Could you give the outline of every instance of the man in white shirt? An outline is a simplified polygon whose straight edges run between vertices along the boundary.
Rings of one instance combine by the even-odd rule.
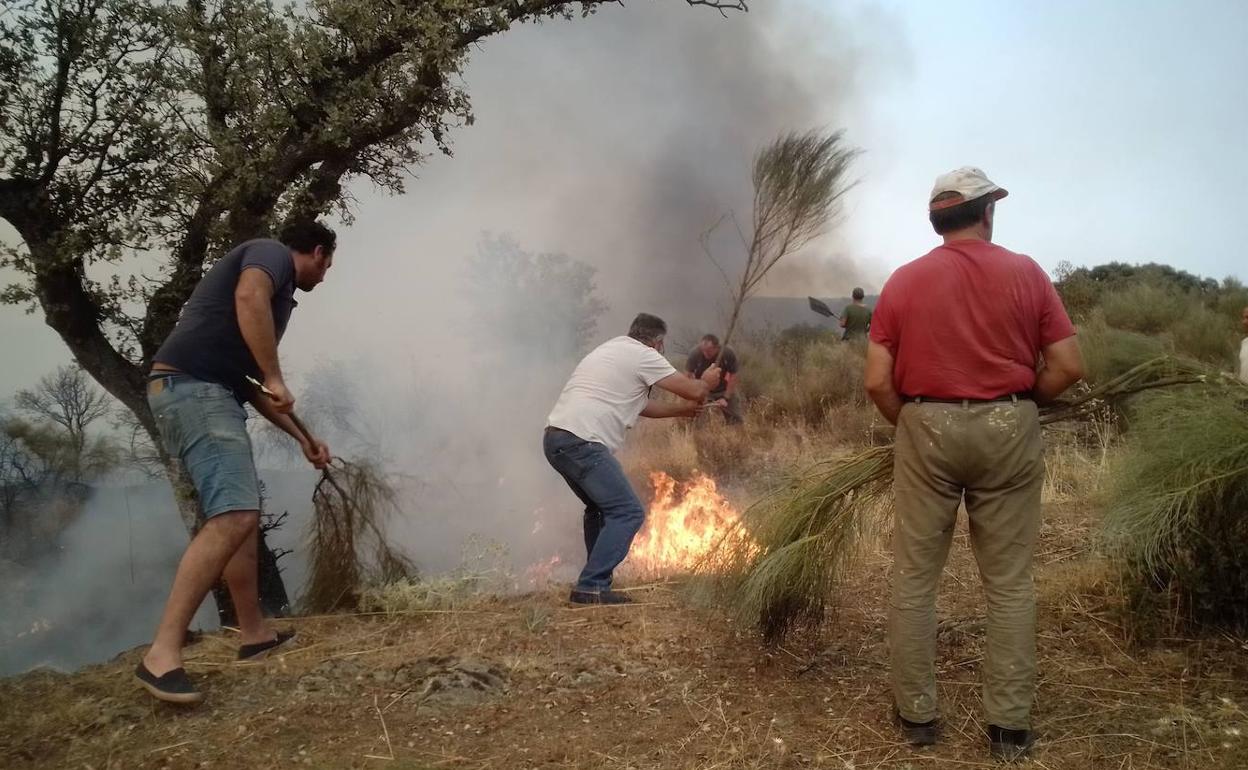
[[[609,340],[592,351],[577,365],[548,418],[543,441],[546,458],[585,505],[584,528],[587,562],[570,596],[571,602],[585,604],[618,604],[632,601],[624,594],[611,591],[613,571],[627,555],[633,539],[644,521],[645,510],[613,454],[622,446],[626,432],[639,418],[694,417],[720,379],[720,368],[713,364],[696,380],[682,376],[662,355],[666,324],[659,318],[642,312],[632,322],[628,335]],[[687,403],[663,403],[649,399],[655,385],[686,399]]]
[[[1239,358],[1239,377],[1242,382],[1248,383],[1248,336],[1246,336],[1241,343]],[[1242,310],[1241,317],[1241,325],[1244,332],[1248,335],[1248,306]]]

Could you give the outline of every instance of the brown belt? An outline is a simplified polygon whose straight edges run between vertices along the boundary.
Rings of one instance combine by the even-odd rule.
[[[905,395],[901,396],[902,401],[908,403],[962,404],[966,405],[975,404],[1006,402],[1016,402],[1024,400],[1033,400],[1030,392],[1019,392],[992,398],[985,399],[973,398],[935,398],[923,396],[911,396]]]

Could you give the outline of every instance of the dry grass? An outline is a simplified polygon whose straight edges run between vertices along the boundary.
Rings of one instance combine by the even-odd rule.
[[[235,639],[210,634],[188,650],[187,668],[209,693],[209,704],[189,711],[155,704],[139,692],[129,675],[139,650],[70,676],[38,672],[0,682],[0,768],[221,768],[290,767],[508,770],[594,768],[617,770],[738,770],[770,768],[989,768],[979,696],[984,607],[964,522],[960,524],[941,587],[937,673],[945,731],[939,746],[918,752],[901,743],[892,724],[885,641],[888,531],[869,531],[857,542],[857,557],[825,608],[827,620],[781,646],[767,646],[716,609],[688,605],[679,586],[633,587],[640,603],[620,608],[569,607],[558,589],[501,599],[491,595],[510,579],[485,550],[452,576],[428,582],[393,581],[363,592],[362,613],[294,619],[299,645],[260,665],[234,663]],[[1248,767],[1248,641],[1227,636],[1185,637],[1176,629],[1142,645],[1121,579],[1093,546],[1100,524],[1095,503],[1114,453],[1114,427],[1107,418],[1077,429],[1049,430],[1044,522],[1036,555],[1040,674],[1035,719],[1040,738],[1032,766],[1049,769],[1187,770]],[[774,401],[752,404],[743,427],[642,421],[621,459],[641,490],[651,469],[686,478],[698,467],[752,495],[814,459],[843,456],[887,438],[867,405],[844,399],[818,410],[775,411]],[[502,687],[465,694],[451,686],[485,669]],[[403,680],[414,666],[436,676]],[[829,382],[811,378],[810,394]],[[792,403],[819,403],[809,394]]]
[[[69,677],[39,672],[0,683],[0,764],[6,768],[217,768],[294,767],[506,770],[596,768],[647,770],[760,770],[764,768],[989,768],[979,694],[983,636],[983,603],[964,525],[960,523],[942,586],[937,672],[946,731],[935,748],[916,752],[900,742],[891,723],[884,622],[887,560],[883,539],[874,539],[821,634],[782,648],[765,648],[715,612],[688,607],[673,586],[638,591],[641,603],[625,608],[573,608],[552,591],[507,599],[476,598],[448,610],[296,619],[298,646],[261,664],[235,664],[233,638],[212,634],[188,650],[188,668],[209,693],[205,706],[187,711],[154,704],[133,685],[129,672],[138,651]],[[1088,544],[1096,521],[1080,505],[1048,505],[1037,556],[1040,677],[1035,718],[1040,737],[1031,766],[1053,770],[1097,768],[1188,770],[1244,767],[1248,760],[1248,668],[1238,639],[1173,640],[1133,647],[1121,623],[1122,595]],[[402,678],[414,667],[442,672],[496,670],[503,687],[464,698],[449,676]]]
[[[663,471],[677,478],[687,478],[697,469],[724,483],[758,489],[772,486],[793,470],[810,464],[813,459],[844,455],[852,449],[890,442],[892,429],[868,403],[839,401],[808,414],[777,410],[775,402],[759,399],[745,402],[743,425],[727,425],[719,414],[709,413],[695,420],[643,420],[633,430],[619,457],[630,479],[644,489],[651,471]]]
[[[188,650],[188,668],[210,695],[208,705],[187,711],[154,704],[133,685],[129,672],[139,651],[69,677],[40,672],[0,682],[0,766],[7,768],[200,768],[308,767],[503,770],[598,768],[617,770],[757,770],[777,768],[989,768],[979,696],[984,606],[964,522],[960,522],[941,588],[937,674],[946,729],[939,746],[919,752],[901,744],[891,723],[886,641],[887,532],[863,538],[861,557],[828,609],[828,622],[781,647],[766,647],[714,610],[689,606],[675,585],[636,590],[640,603],[623,608],[570,607],[555,590],[504,599],[482,596],[478,588],[494,579],[488,548],[465,561],[460,583],[402,584],[375,594],[375,612],[295,619],[299,645],[263,664],[234,664],[235,639],[210,634]],[[1100,483],[1096,433],[1066,432],[1050,439],[1050,487],[1036,560],[1040,673],[1035,719],[1040,738],[1031,765],[1051,769],[1195,770],[1248,767],[1248,662],[1244,640],[1221,637],[1188,639],[1176,634],[1144,645],[1135,642],[1120,580],[1092,547],[1099,520],[1083,498]],[[466,694],[451,686],[467,671],[498,671],[502,689]],[[696,438],[669,432],[650,436],[663,451],[696,453]],[[800,456],[796,441],[774,437],[772,447],[783,460]],[[405,681],[413,666],[443,673]],[[801,441],[824,450],[817,437],[800,431]]]
[[[1088,423],[1071,425],[1054,425],[1045,434],[1045,480],[1042,497],[1045,501],[1058,503],[1075,502],[1099,508],[1104,501],[1104,485],[1107,481],[1111,463],[1111,454],[1116,445],[1118,430],[1112,412],[1106,411],[1093,417]]]
[[[360,591],[358,604],[360,611],[368,613],[375,612],[391,615],[454,610],[486,598],[514,593],[517,586],[517,577],[505,565],[508,560],[506,548],[497,543],[471,537],[465,547],[459,567],[449,573],[433,577],[411,575],[372,584]]]

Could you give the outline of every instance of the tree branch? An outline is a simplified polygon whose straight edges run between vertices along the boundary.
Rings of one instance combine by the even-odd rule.
[[[723,18],[727,18],[726,10],[734,10],[742,12],[748,12],[749,10],[746,0],[685,0],[690,6],[707,6],[717,9]]]

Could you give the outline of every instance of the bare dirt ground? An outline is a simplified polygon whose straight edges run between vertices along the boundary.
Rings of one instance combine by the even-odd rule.
[[[713,609],[693,606],[675,583],[636,588],[637,605],[617,608],[575,608],[565,604],[563,590],[478,602],[451,612],[294,619],[299,646],[262,664],[234,664],[235,640],[211,635],[189,648],[188,668],[209,695],[199,708],[175,708],[156,703],[135,686],[130,675],[138,650],[72,675],[38,672],[0,682],[0,767],[7,768],[449,768],[916,768],[990,767],[978,694],[983,622],[978,579],[963,534],[957,540],[942,591],[938,669],[945,729],[938,747],[916,751],[899,742],[890,719],[884,615],[887,559],[874,552],[819,635],[768,650]],[[1248,646],[1231,637],[1161,638],[1139,646],[1127,642],[1119,593],[1089,549],[1089,524],[1073,510],[1051,506],[1038,556],[1040,677],[1035,722],[1040,739],[1029,766],[1045,768],[1248,768]]]

